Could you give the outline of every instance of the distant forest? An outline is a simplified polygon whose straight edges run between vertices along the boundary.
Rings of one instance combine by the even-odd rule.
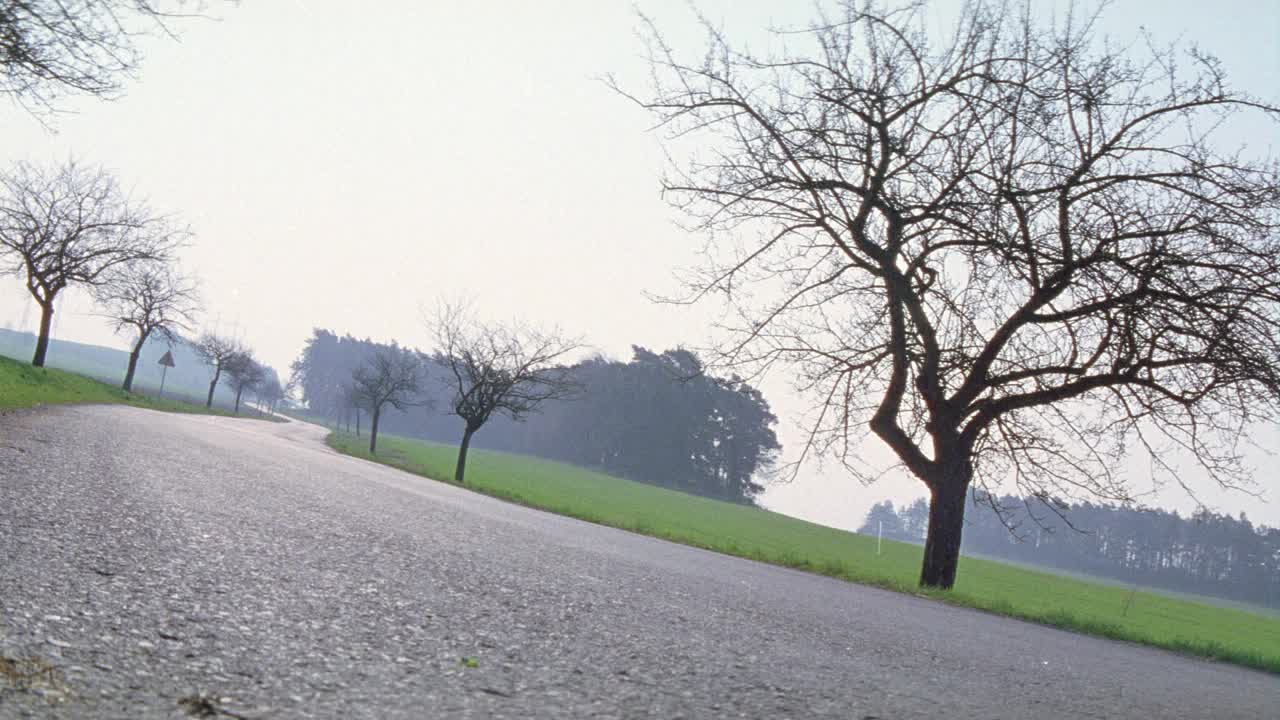
[[[771,469],[781,448],[773,428],[777,421],[760,391],[738,378],[718,378],[705,374],[697,354],[681,349],[656,352],[635,346],[629,363],[596,356],[574,365],[571,372],[581,388],[573,399],[545,402],[535,415],[520,423],[496,416],[475,435],[475,446],[532,455],[594,469],[632,480],[737,503],[752,504],[763,488],[760,479]],[[316,329],[292,368],[294,381],[310,412],[329,421],[355,425],[362,420],[346,395],[354,371],[380,348],[392,347]],[[379,427],[386,432],[456,445],[464,428],[460,419],[450,414],[450,394],[442,381],[446,368],[431,354],[423,353],[428,373],[421,406],[404,411],[386,410]]]
[[[1039,500],[1005,496],[994,503],[1002,509],[998,515],[982,495],[971,492],[962,545],[963,552],[1071,571],[1153,587],[1225,598],[1280,609],[1280,529],[1253,525],[1243,513],[1237,518],[1203,511],[1187,517],[1161,509],[1139,509],[1102,504],[1080,503],[1052,509]],[[883,527],[883,537],[922,544],[928,520],[928,502],[923,498],[898,509],[889,500],[873,506],[859,532],[874,535]]]

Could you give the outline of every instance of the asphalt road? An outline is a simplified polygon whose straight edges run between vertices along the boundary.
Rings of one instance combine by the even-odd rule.
[[[0,416],[0,657],[38,657],[56,666],[58,677],[16,690],[0,678],[0,717],[182,718],[196,708],[179,702],[202,694],[222,717],[403,717],[1114,718],[1280,718],[1280,680],[1268,674],[1078,635],[703,551],[534,511],[335,454],[321,444],[322,430],[313,426],[166,414],[122,407],[81,407],[26,411]]]

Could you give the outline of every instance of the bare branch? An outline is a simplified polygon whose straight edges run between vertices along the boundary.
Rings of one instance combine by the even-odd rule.
[[[173,37],[172,20],[199,16],[207,4],[202,0],[9,0],[0,4],[0,93],[33,111],[50,110],[62,94],[77,93],[115,99],[121,92],[122,80],[134,74],[141,60],[138,42],[143,36],[159,33]]]

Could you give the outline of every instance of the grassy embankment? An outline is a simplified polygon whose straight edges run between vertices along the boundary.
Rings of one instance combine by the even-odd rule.
[[[535,458],[472,449],[468,462],[467,485],[473,490],[529,506],[703,548],[918,595],[1084,633],[1137,642],[1280,673],[1280,619],[1188,601],[1152,592],[1091,582],[977,558],[963,557],[955,590],[948,592],[922,592],[916,585],[922,548],[904,543],[885,541],[881,555],[876,553],[876,539],[807,522],[768,511],[696,497]],[[439,481],[452,477],[456,448],[380,434],[378,457],[368,456],[367,438],[334,432],[328,443],[341,452],[397,467]]]
[[[98,403],[125,404],[137,407],[170,412],[209,414],[232,416],[232,412],[217,408],[207,409],[202,405],[137,393],[127,393],[121,389],[75,373],[49,368],[36,368],[27,363],[0,356],[0,411],[38,406],[44,404]],[[285,421],[284,418],[265,415],[252,408],[242,406],[240,417]]]

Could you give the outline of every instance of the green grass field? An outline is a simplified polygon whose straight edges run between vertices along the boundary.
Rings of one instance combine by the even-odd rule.
[[[137,393],[127,393],[121,389],[75,373],[49,368],[36,368],[27,363],[0,356],[0,410],[26,408],[46,404],[96,403],[125,404],[137,407],[172,412],[225,415],[232,416],[231,412],[217,408],[207,409],[202,405]],[[254,409],[243,406],[239,416],[282,421],[286,421],[282,418],[266,416]]]
[[[949,592],[925,592],[916,587],[922,548],[887,540],[877,555],[875,539],[763,510],[692,496],[531,457],[471,450],[466,483],[473,490],[526,505],[703,548],[805,570],[1086,633],[1143,643],[1280,674],[1280,618],[1193,602],[1152,592],[1086,581],[982,559],[962,557],[956,588]],[[457,448],[385,435],[379,436],[379,456],[369,457],[366,438],[336,432],[329,436],[329,444],[339,451],[447,482],[452,476]]]

